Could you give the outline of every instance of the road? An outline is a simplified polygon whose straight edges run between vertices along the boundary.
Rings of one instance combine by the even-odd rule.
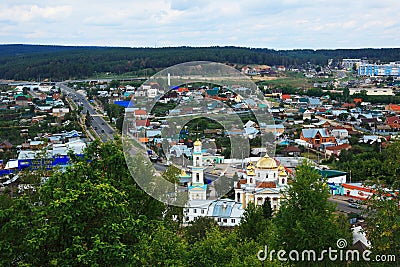
[[[362,209],[358,209],[347,206],[350,204],[347,201],[339,199],[336,199],[332,197],[328,200],[331,202],[337,204],[337,210],[347,213],[353,213],[360,214],[362,211]]]
[[[83,106],[82,116],[84,116],[88,110],[91,117],[91,125],[93,129],[97,134],[103,142],[114,139],[114,135],[115,131],[108,123],[108,122],[103,119],[102,114],[99,114],[93,107],[84,95],[78,93],[73,89],[68,87],[62,83],[58,83],[57,86],[64,92],[71,97],[72,101],[74,102],[76,106]]]

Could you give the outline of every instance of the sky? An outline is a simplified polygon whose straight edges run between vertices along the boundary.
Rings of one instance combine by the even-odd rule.
[[[0,0],[0,44],[34,44],[142,47],[201,46],[234,46],[277,49],[326,49],[349,48],[377,48],[400,47],[400,0],[381,0],[377,1],[363,0],[350,1],[346,0],[254,0],[250,1],[220,0],[115,0],[111,1],[77,0]]]

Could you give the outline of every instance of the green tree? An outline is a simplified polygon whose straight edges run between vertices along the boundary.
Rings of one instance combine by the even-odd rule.
[[[243,240],[241,236],[234,229],[233,231],[223,230],[217,227],[212,228],[207,230],[205,238],[190,246],[190,250],[188,254],[188,258],[186,262],[186,266],[248,266],[250,267],[263,266],[263,262],[257,258],[257,253],[260,249],[264,249],[264,246],[259,244],[253,240]],[[267,266],[283,266],[279,263],[272,263]]]
[[[350,231],[349,227],[344,227],[346,224],[344,217],[334,214],[335,206],[328,201],[329,194],[326,182],[311,165],[304,163],[297,168],[295,180],[294,178],[290,187],[285,194],[286,199],[282,204],[277,214],[275,221],[277,229],[277,246],[287,251],[295,250],[300,251],[309,250],[313,249],[318,253],[330,247],[336,248],[336,243],[338,239],[343,238],[350,241]],[[304,262],[294,262],[294,264],[301,266],[312,266],[313,262],[308,261]],[[324,266],[337,266],[338,263],[334,263],[326,261]],[[320,266],[321,262],[315,266]]]
[[[267,220],[272,218],[273,210],[272,210],[270,198],[267,198],[264,202],[262,206],[262,209],[265,220],[266,218]]]
[[[389,197],[387,192],[380,187],[376,190],[374,198],[369,199],[367,203],[368,205],[366,212],[367,229],[365,229],[368,234],[368,239],[371,243],[373,255],[396,255],[396,261],[400,261],[400,245],[398,241],[400,240],[400,220],[399,203],[400,199],[397,194]],[[393,262],[386,265],[382,264],[382,266],[392,266]],[[380,181],[375,181],[376,185]]]
[[[348,89],[347,87],[343,89],[343,97],[345,102],[348,102],[349,101],[350,93],[349,87]]]
[[[187,240],[189,244],[193,244],[205,238],[206,236],[207,231],[217,226],[217,224],[213,218],[205,217],[199,217],[194,221],[187,227],[186,228],[185,235]]]
[[[116,80],[112,80],[109,85],[110,88],[118,88],[120,85],[120,81]]]
[[[165,208],[163,204],[151,198],[136,185],[127,168],[120,142],[116,141],[102,144],[95,140],[86,150],[84,159],[71,155],[73,165],[67,168],[65,172],[56,172],[38,191],[35,195],[24,195],[17,198],[7,205],[0,201],[1,208],[0,213],[0,262],[3,267],[16,264],[31,266],[48,266],[52,265],[69,266],[136,266],[141,260],[136,250],[142,234],[149,230],[153,220],[161,221]],[[137,161],[135,166],[147,171],[142,161]],[[145,174],[150,178],[153,172],[149,171]]]
[[[262,206],[257,206],[251,201],[247,206],[245,210],[244,214],[239,227],[239,232],[242,237],[254,240],[258,240],[260,236],[267,228],[267,224],[264,216]]]
[[[342,113],[338,116],[340,121],[347,121],[347,119],[349,116],[349,114],[347,113]]]
[[[29,252],[27,245],[27,241],[26,237],[30,232],[32,228],[32,220],[36,209],[32,202],[29,200],[28,196],[23,196],[13,199],[5,195],[0,195],[0,266],[11,266],[15,265],[19,262],[24,262]]]
[[[160,221],[151,223],[149,227],[140,236],[137,248],[134,253],[138,255],[139,261],[138,263],[130,266],[186,266],[189,260],[187,255],[190,250],[185,239],[180,235],[177,234],[175,230],[167,227]]]
[[[87,109],[85,117],[85,125],[88,127],[92,126],[91,125],[91,117],[89,112]]]

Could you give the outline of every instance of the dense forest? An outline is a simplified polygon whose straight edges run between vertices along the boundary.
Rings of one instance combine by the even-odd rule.
[[[60,80],[93,77],[98,73],[111,72],[117,74],[129,73],[134,74],[143,69],[156,70],[189,61],[211,61],[243,65],[248,64],[264,64],[272,66],[280,65],[289,66],[299,66],[309,63],[317,65],[326,65],[329,59],[339,60],[343,58],[367,58],[373,61],[386,62],[400,60],[400,48],[372,49],[348,49],[326,50],[275,50],[263,48],[219,47],[179,47],[157,48],[97,47],[55,46],[25,45],[0,45],[0,79],[33,80],[48,78],[55,80]]]

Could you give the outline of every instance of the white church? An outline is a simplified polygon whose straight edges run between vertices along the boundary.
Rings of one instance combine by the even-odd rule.
[[[259,160],[255,166],[250,162],[245,173],[240,181],[235,182],[235,200],[229,199],[221,199],[215,200],[207,199],[207,185],[204,181],[204,173],[202,149],[202,144],[199,139],[194,143],[193,156],[193,161],[191,179],[188,186],[189,201],[183,210],[184,216],[183,221],[183,225],[188,225],[199,217],[212,217],[221,226],[235,226],[239,225],[246,207],[248,203],[253,202],[257,205],[262,205],[268,197],[271,202],[271,206],[275,211],[279,208],[282,191],[287,185],[287,174],[284,167],[277,165],[276,161],[267,155]],[[183,172],[183,176],[187,175]]]
[[[267,155],[257,161],[255,167],[251,161],[247,167],[246,175],[243,175],[243,179],[235,182],[235,201],[242,204],[244,209],[251,201],[257,205],[262,205],[269,198],[272,210],[278,210],[280,206],[280,203],[283,193],[287,186],[288,180],[288,174],[285,168],[281,165],[278,166],[277,162],[272,158]]]

